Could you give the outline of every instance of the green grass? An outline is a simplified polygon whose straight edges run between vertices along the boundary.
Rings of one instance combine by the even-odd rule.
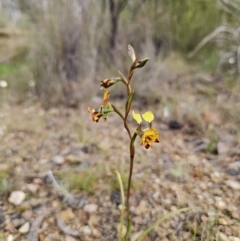
[[[86,192],[87,194],[92,195],[97,189],[98,185],[99,175],[102,172],[98,170],[100,169],[88,167],[76,173],[72,172],[66,173],[55,173],[58,177],[64,184],[68,189],[73,190]]]
[[[7,191],[7,187],[5,183],[7,178],[8,178],[8,173],[6,172],[0,172],[0,193],[3,193]]]

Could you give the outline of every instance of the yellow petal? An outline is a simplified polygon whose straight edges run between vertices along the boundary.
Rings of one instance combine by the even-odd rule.
[[[152,112],[150,111],[148,111],[143,114],[142,115],[143,119],[148,122],[150,123],[154,120],[154,116]]]
[[[102,100],[101,107],[103,107],[105,105],[109,98],[110,94],[110,90],[106,90],[104,93],[103,98],[103,102]]]
[[[133,111],[132,113],[133,117],[136,121],[139,125],[142,121],[141,115],[137,113],[136,113]]]

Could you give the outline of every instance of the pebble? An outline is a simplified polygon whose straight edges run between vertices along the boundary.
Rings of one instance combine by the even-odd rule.
[[[220,232],[218,234],[218,240],[221,241],[229,241],[229,239],[224,233]]]
[[[220,209],[221,210],[225,209],[226,207],[226,203],[224,201],[220,200],[221,201],[217,201],[215,204],[216,208]]]
[[[66,161],[67,161],[73,164],[77,164],[82,163],[83,159],[83,157],[81,156],[72,155],[68,155],[67,157],[66,155]]]
[[[13,235],[10,235],[7,237],[7,241],[13,241],[14,239]]]
[[[99,223],[101,219],[101,217],[96,215],[91,215],[91,216],[88,221],[88,225],[91,226],[97,226]]]
[[[220,225],[224,225],[224,226],[228,225],[228,221],[227,223],[226,219],[222,218],[220,218],[219,217],[218,222]]]
[[[127,231],[127,229],[125,225],[122,225],[122,229],[121,232],[122,230],[121,235],[120,233],[120,226],[121,228],[120,222],[117,226],[117,228],[118,238],[120,234],[121,236],[122,234],[122,237],[125,236],[125,235]]]
[[[65,239],[65,241],[78,241],[76,239],[71,236],[66,236]]]
[[[27,190],[31,192],[32,194],[36,194],[39,188],[39,186],[35,184],[27,184]]]
[[[12,220],[12,224],[13,224],[15,228],[19,228],[20,227],[24,224],[25,220],[22,218],[17,218]]]
[[[25,223],[20,227],[18,231],[22,234],[25,234],[29,232],[30,228],[30,224],[31,223],[27,222]]]
[[[92,232],[89,226],[84,226],[80,228],[80,232],[84,234],[85,235],[90,235]]]
[[[57,155],[52,158],[52,162],[58,165],[59,165],[63,164],[65,160],[63,156]]]
[[[235,190],[240,190],[240,183],[238,181],[232,180],[228,180],[224,183],[227,183],[225,184]]]
[[[2,172],[7,171],[10,167],[8,164],[4,163],[2,164],[0,164],[0,172]]]
[[[140,215],[147,212],[148,208],[148,204],[145,200],[141,200],[138,206],[136,207],[135,212],[136,215]]]
[[[65,223],[70,221],[75,218],[75,217],[74,213],[73,213],[71,208],[69,208],[65,210],[60,212],[59,217],[60,215],[61,220]]]
[[[232,236],[229,236],[229,241],[240,241],[240,238]]]
[[[24,200],[26,196],[26,194],[24,192],[20,191],[13,191],[12,193],[11,191],[10,198],[9,196],[8,200],[10,203],[15,205],[16,206],[21,204]]]
[[[98,205],[96,204],[86,204],[83,208],[84,212],[91,213],[93,213],[97,211],[98,207]]]
[[[140,216],[136,216],[132,218],[133,223],[137,225],[142,225],[144,221],[142,217]]]
[[[131,241],[135,241],[143,231],[140,231],[132,234],[130,239]]]

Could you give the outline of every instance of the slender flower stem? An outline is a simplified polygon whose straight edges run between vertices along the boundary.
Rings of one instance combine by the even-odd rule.
[[[127,228],[128,226],[127,232],[125,238],[125,240],[127,240],[130,233],[131,220],[130,209],[130,205],[129,201],[130,197],[130,193],[132,177],[133,168],[134,162],[135,150],[134,143],[137,136],[137,135],[135,132],[132,138],[131,137],[130,148],[130,166],[129,175],[127,191],[126,207],[127,217]]]

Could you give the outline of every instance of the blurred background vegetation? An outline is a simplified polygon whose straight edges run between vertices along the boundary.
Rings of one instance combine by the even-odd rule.
[[[46,107],[56,104],[65,104],[69,106],[75,106],[81,101],[88,99],[95,95],[99,81],[105,78],[116,77],[118,69],[126,72],[130,62],[127,52],[127,45],[131,44],[142,57],[150,57],[151,59],[145,70],[138,73],[137,78],[141,81],[141,85],[136,86],[148,96],[158,96],[164,81],[175,80],[186,73],[209,73],[213,76],[237,80],[240,69],[240,51],[239,47],[240,33],[240,0],[187,0],[183,1],[169,0],[52,0],[0,0],[0,79],[8,82],[8,101],[14,101],[21,102],[40,98]]]

